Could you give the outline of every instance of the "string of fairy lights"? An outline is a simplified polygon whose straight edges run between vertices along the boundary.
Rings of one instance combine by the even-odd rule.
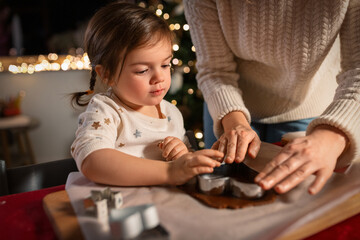
[[[59,55],[55,53],[49,53],[48,55],[28,56],[21,56],[17,57],[13,56],[0,58],[0,72],[9,72],[13,74],[32,74],[47,71],[54,71],[52,72],[61,71],[84,70],[91,70],[91,64],[87,54],[81,47],[76,49],[71,49],[72,54],[66,55]],[[172,66],[186,74],[186,73],[190,73],[195,66],[195,60],[190,60],[185,62],[181,59],[174,57],[172,60]],[[164,7],[161,3],[156,6],[147,6],[150,10],[154,11],[156,15],[165,19],[165,20],[169,20],[170,16],[169,13],[164,12]],[[187,23],[182,24],[178,23],[172,23],[168,27],[173,31],[189,31],[190,27]],[[201,130],[195,130],[195,137],[200,140],[203,138],[203,134]],[[172,47],[173,51],[176,52],[180,50],[180,44],[174,43]],[[190,95],[194,94],[194,89],[190,88],[186,92]],[[138,5],[145,8],[147,3],[141,2]],[[203,148],[205,144],[201,141],[199,141],[199,147]],[[191,45],[191,51],[195,53],[195,47]],[[175,105],[177,104],[176,100],[170,101]]]
[[[7,71],[16,74],[23,73],[32,74],[37,72],[48,71],[57,71],[80,70],[90,70],[91,68],[90,62],[86,52],[84,53],[83,49],[79,48],[75,50],[77,54],[69,55],[65,56],[54,53],[50,53],[46,56],[47,55],[32,56],[14,57],[10,57],[6,59],[0,59],[0,72],[5,72]],[[182,60],[174,57],[172,60],[172,65],[177,67],[181,67],[184,73],[189,73],[194,66],[195,62],[191,60],[184,64]],[[168,25],[172,31],[176,31],[182,29],[185,31],[189,31],[189,25],[187,24],[173,23]],[[163,13],[164,6],[162,4],[158,4],[155,13],[157,16],[162,17],[167,21],[171,16],[167,13]],[[174,52],[178,51],[180,47],[176,42],[172,47]],[[143,1],[138,4],[143,7],[146,7],[146,5]],[[195,47],[191,46],[191,51],[195,52]],[[149,6],[149,9],[154,8],[153,6]]]

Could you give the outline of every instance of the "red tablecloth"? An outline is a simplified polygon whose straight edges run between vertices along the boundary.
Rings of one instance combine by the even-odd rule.
[[[65,185],[58,186],[24,193],[22,193],[9,195],[0,197],[0,239],[9,240],[50,240],[57,239],[50,222],[44,210],[42,200],[47,194],[58,191],[64,190]]]
[[[42,200],[47,194],[58,191],[64,190],[64,185],[34,191],[0,197],[0,239],[13,240],[33,240],[52,240],[57,238],[45,213],[43,207]],[[308,240],[328,239],[349,240],[360,239],[360,214],[358,214],[338,224],[320,232],[306,239]]]

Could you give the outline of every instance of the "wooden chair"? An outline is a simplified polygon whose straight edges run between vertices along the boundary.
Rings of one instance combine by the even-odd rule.
[[[67,159],[35,164],[12,168],[6,168],[6,164],[4,160],[0,160],[0,196],[11,194],[24,192],[38,190],[44,188],[56,186],[60,185],[65,184],[69,173],[71,172],[78,171],[75,160],[71,158]]]

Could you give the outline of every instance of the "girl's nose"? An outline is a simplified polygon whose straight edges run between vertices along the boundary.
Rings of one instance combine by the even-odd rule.
[[[158,70],[155,70],[150,82],[152,84],[156,84],[160,82],[163,82],[164,80],[164,73],[162,71]]]

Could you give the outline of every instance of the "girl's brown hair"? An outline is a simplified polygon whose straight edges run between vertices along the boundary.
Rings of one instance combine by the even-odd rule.
[[[150,11],[134,4],[117,2],[109,4],[97,11],[88,24],[85,34],[85,41],[84,45],[92,66],[89,90],[84,92],[77,92],[72,94],[72,103],[81,106],[86,106],[90,99],[84,100],[83,96],[93,92],[97,75],[95,69],[96,64],[102,65],[104,72],[108,73],[109,82],[114,79],[117,68],[122,66],[127,55],[132,50],[142,46],[155,44],[162,38],[173,40],[173,34],[165,21]]]

